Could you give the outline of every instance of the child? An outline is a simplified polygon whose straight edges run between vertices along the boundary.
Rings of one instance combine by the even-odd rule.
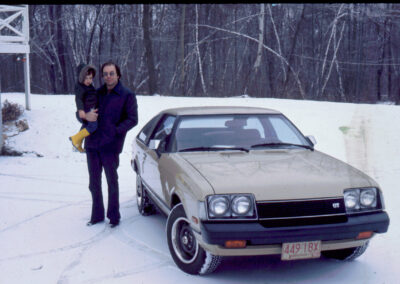
[[[78,67],[78,81],[75,86],[75,100],[77,108],[77,112],[76,114],[78,119],[82,124],[81,130],[76,134],[70,137],[69,138],[76,149],[82,153],[86,151],[82,147],[83,139],[88,136],[92,133],[97,129],[97,121],[93,122],[89,122],[85,120],[85,113],[97,108],[97,100],[96,91],[92,83],[94,78],[96,74],[96,70],[94,66],[90,65],[80,64]]]

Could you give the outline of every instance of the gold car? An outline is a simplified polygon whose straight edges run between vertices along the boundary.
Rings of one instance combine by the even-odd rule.
[[[384,209],[383,196],[378,184],[365,174],[347,164],[314,149],[315,139],[311,136],[306,137],[281,113],[272,109],[241,107],[189,107],[164,110],[149,121],[137,135],[132,167],[136,173],[137,204],[139,212],[144,216],[154,213],[156,208],[167,215],[167,237],[170,253],[177,266],[189,274],[204,274],[212,272],[219,264],[222,256],[261,255],[280,254],[282,260],[317,258],[321,255],[344,260],[353,260],[366,250],[369,240],[377,233],[386,233],[390,220]]]

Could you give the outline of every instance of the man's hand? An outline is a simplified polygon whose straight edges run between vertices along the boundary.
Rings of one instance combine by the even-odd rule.
[[[91,111],[86,113],[85,116],[87,121],[92,122],[97,121],[98,113],[97,115],[98,109],[93,109],[95,110],[91,110]]]
[[[79,118],[83,119],[87,119],[86,118],[84,110],[79,110],[78,112]]]

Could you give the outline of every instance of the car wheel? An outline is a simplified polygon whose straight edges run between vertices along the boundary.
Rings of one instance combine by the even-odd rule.
[[[138,210],[141,215],[146,216],[154,214],[155,210],[154,206],[151,204],[143,185],[141,178],[139,174],[137,174],[136,179],[136,194],[137,204]]]
[[[335,250],[324,251],[320,252],[326,257],[344,261],[351,261],[362,255],[366,250],[369,244],[369,240],[363,245],[358,247],[345,249]]]
[[[167,223],[167,232],[168,244],[170,252],[174,261],[179,268],[185,272],[191,274],[200,274],[202,275],[211,273],[217,268],[221,261],[221,257],[213,255],[203,249],[198,243],[190,226],[190,222],[187,218],[182,204],[178,204],[171,210]]]

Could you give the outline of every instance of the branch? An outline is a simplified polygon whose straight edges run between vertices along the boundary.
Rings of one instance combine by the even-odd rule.
[[[274,33],[277,41],[278,49],[279,53],[282,54],[280,43],[279,37],[277,31],[274,19],[273,18],[272,12],[271,9],[271,4],[268,4],[267,6],[268,8],[271,19],[271,20],[273,27]],[[284,62],[282,60],[281,63],[284,77],[284,81],[286,81],[286,71],[284,66]]]
[[[263,4],[260,4],[260,8],[259,27],[259,43],[258,47],[256,60],[253,67],[256,71],[257,72],[261,63],[262,51],[262,47],[264,35],[264,30],[265,12],[264,14],[265,8],[265,4],[261,3]]]
[[[340,14],[344,4],[342,4],[339,8],[339,9],[335,18],[333,22],[332,23],[332,29],[331,33],[327,46],[325,53],[325,55],[321,71],[321,78],[323,78],[323,75],[325,71],[325,67],[329,50],[330,48],[331,41],[333,37],[333,36],[336,32],[337,23],[339,18],[345,14],[341,15]]]
[[[323,94],[331,73],[332,68],[334,64],[335,59],[336,61],[337,52],[339,48],[341,40],[343,35],[345,24],[345,22],[343,22],[340,36],[339,41],[335,49],[333,59],[332,57],[332,62],[330,66],[329,71],[325,80],[323,87],[321,91],[321,95]]]
[[[198,38],[198,5],[196,4],[196,25],[195,33],[196,39],[196,49],[198,58],[199,70],[202,86],[204,94],[207,95],[207,91],[206,86],[204,80],[201,58],[200,54]]]
[[[293,74],[295,78],[298,85],[299,90],[303,99],[305,99],[305,93],[303,89],[299,78],[298,75],[283,56],[263,43],[261,43],[264,48],[281,59],[289,68],[290,70]],[[217,30],[237,35],[248,39],[257,43],[261,42],[257,39],[244,34],[238,32],[225,29],[212,26],[208,25],[197,25],[199,26]]]

